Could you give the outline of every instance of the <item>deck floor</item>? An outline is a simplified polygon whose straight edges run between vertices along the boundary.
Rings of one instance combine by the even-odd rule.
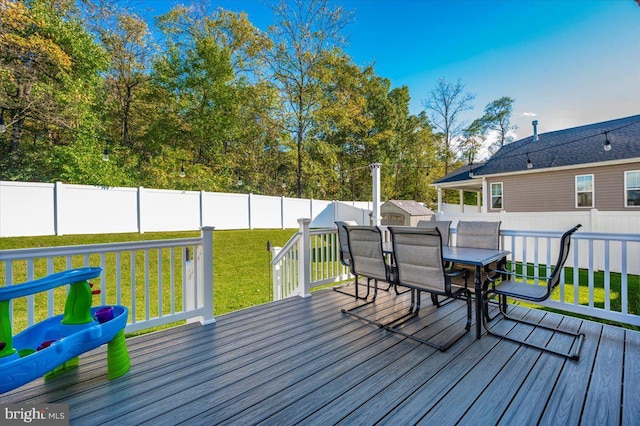
[[[193,425],[232,424],[318,424],[432,424],[562,424],[627,425],[640,424],[640,333],[536,310],[516,308],[516,313],[537,321],[582,329],[586,334],[580,360],[576,362],[487,335],[477,341],[472,330],[444,353],[340,313],[340,309],[354,306],[354,299],[326,288],[305,299],[296,297],[219,316],[213,325],[191,324],[127,339],[132,368],[125,376],[109,382],[106,375],[106,350],[105,346],[80,357],[80,367],[45,383],[41,378],[0,397],[3,403],[69,403],[71,424],[85,425],[184,424]],[[465,303],[458,301],[436,309],[425,295],[419,319],[407,325],[406,331],[435,339],[463,331],[466,313]],[[516,335],[563,348],[567,339],[542,330],[503,321],[495,325]],[[368,313],[379,318],[402,312],[407,306],[409,296],[383,292]]]

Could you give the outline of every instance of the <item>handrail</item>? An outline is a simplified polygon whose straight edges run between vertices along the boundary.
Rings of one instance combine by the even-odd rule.
[[[186,238],[38,248],[6,250],[0,251],[0,266],[4,273],[0,278],[0,286],[4,283],[5,292],[18,281],[36,281],[44,276],[58,274],[60,270],[81,267],[102,267],[102,272],[96,279],[102,304],[126,305],[129,310],[129,322],[124,330],[129,333],[179,321],[199,321],[203,323],[214,322],[213,309],[213,227],[202,227],[200,238]],[[51,289],[41,295],[27,295],[17,303],[13,303],[12,315],[17,317],[13,323],[15,327],[21,328],[33,325],[43,312],[49,317],[55,316],[60,309],[61,292]]]
[[[565,266],[565,271],[572,271],[573,281],[565,279],[565,272],[561,274],[560,283],[551,299],[541,305],[579,314],[640,326],[640,314],[636,299],[632,295],[629,285],[640,272],[640,265],[634,260],[640,257],[640,234],[609,233],[580,231],[572,235],[573,242],[570,255]],[[499,232],[503,248],[512,252],[508,259],[512,268],[526,266],[534,271],[525,275],[532,285],[537,285],[536,276],[552,267],[557,257],[557,245],[551,242],[562,237],[563,231],[516,230],[504,229]],[[309,283],[300,282],[298,274],[281,275],[280,288],[298,288],[305,285],[310,288],[348,278],[348,270],[339,268],[329,252],[334,244],[331,239],[336,230],[335,228],[310,230],[308,233],[319,241],[304,249],[316,255],[311,257],[312,270],[320,270],[319,277],[308,277]],[[288,243],[278,254],[277,259],[284,259],[296,246]],[[282,297],[300,294],[299,290],[293,290]],[[453,240],[450,244],[455,245],[456,230],[452,229]],[[274,258],[273,266],[275,270],[277,263]]]
[[[297,232],[291,237],[278,253],[271,261],[270,263],[272,266],[282,261],[282,260],[289,250],[295,245],[302,235],[302,232]]]

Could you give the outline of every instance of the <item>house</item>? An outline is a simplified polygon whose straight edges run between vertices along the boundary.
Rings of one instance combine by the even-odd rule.
[[[432,184],[438,189],[438,211],[442,211],[442,189],[480,192],[482,201],[481,213],[554,212],[586,211],[593,209],[600,211],[631,211],[640,212],[640,115],[628,117],[537,135],[537,121],[533,121],[534,129],[533,135],[503,146],[485,163],[467,165],[445,176]]]
[[[420,220],[430,220],[436,213],[413,200],[389,200],[380,206],[381,218],[382,216],[381,225],[416,226]]]

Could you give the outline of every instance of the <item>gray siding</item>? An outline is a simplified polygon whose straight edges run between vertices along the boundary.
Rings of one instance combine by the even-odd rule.
[[[588,210],[588,208],[575,208],[575,175],[594,174],[595,203],[594,208],[603,211],[639,210],[638,207],[624,207],[625,190],[624,185],[624,171],[640,170],[640,162],[626,164],[609,166],[582,168],[549,172],[535,172],[510,176],[494,177],[487,178],[487,187],[489,192],[490,183],[503,182],[503,210],[510,212],[534,212]],[[491,209],[488,201],[488,212],[498,212],[499,210]]]

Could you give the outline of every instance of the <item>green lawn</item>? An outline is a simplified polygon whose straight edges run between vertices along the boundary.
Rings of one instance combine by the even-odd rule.
[[[640,315],[640,276],[636,275],[627,275],[627,289],[628,303],[627,310],[629,314]],[[611,311],[622,312],[621,285],[621,274],[612,272],[610,275],[610,287],[609,291],[610,307]],[[593,276],[593,293],[594,307],[599,308],[604,308],[605,304],[605,295],[604,272],[600,271],[594,271]],[[589,271],[584,269],[580,269],[578,275],[578,300],[580,305],[588,306],[590,297],[590,290],[588,286],[589,280]],[[574,272],[573,268],[566,267],[564,271],[565,275],[564,296],[564,301],[568,303],[572,303],[574,299]],[[560,300],[560,286],[558,286],[551,295],[551,300]],[[527,267],[527,275],[532,276],[536,275],[533,265],[529,264]],[[537,276],[546,276],[544,265],[540,265]],[[522,265],[516,265],[516,273],[522,274]],[[599,320],[606,323],[613,323],[609,321]],[[615,323],[617,325],[630,327],[626,325]],[[534,305],[522,303],[523,305],[534,306]],[[540,280],[540,284],[544,283]]]
[[[216,315],[272,301],[270,255],[266,248],[267,241],[276,246],[283,246],[297,230],[248,230],[214,231],[214,309]],[[0,238],[0,250],[40,247],[64,246],[120,242],[199,237],[200,231],[179,232],[115,234],[4,238]],[[115,273],[115,254],[110,254],[106,257],[107,303],[115,303],[115,287],[109,285]],[[125,253],[121,258],[122,287],[130,286],[129,277],[130,257]],[[24,263],[18,261],[13,268],[14,282],[22,282],[26,280],[27,272]],[[66,289],[62,287],[55,290],[55,311],[60,314],[64,308]],[[169,250],[163,250],[163,283],[169,283]],[[142,290],[138,290],[136,304],[138,311],[138,316],[143,315],[145,303]],[[36,262],[34,267],[36,276],[46,275],[46,262]],[[170,292],[166,289],[163,293],[163,310],[168,313],[171,303]],[[16,315],[14,325],[18,331],[26,325],[26,318],[22,315]],[[14,301],[14,310],[26,312],[26,298]],[[35,306],[46,306],[46,292],[35,296]],[[56,258],[54,263],[56,272],[65,269],[64,258]],[[136,282],[144,283],[143,268],[138,266],[136,270]],[[4,264],[0,264],[0,286],[5,285],[5,271]],[[130,291],[123,291],[122,304],[130,305]],[[175,303],[179,308],[182,303],[180,289],[176,289]],[[99,256],[91,256],[89,264],[97,266],[101,264]],[[154,259],[150,259],[150,274],[157,274],[157,269]],[[151,302],[150,307],[150,315],[157,315],[157,302]],[[43,308],[36,316],[36,321],[46,318],[47,313]],[[143,261],[143,253],[136,253],[136,264],[141,265]],[[150,300],[157,300],[157,290],[152,287],[150,293]],[[73,267],[81,267],[83,259],[75,257]],[[175,273],[177,278],[182,272],[177,266]],[[98,304],[95,298],[94,305]]]

